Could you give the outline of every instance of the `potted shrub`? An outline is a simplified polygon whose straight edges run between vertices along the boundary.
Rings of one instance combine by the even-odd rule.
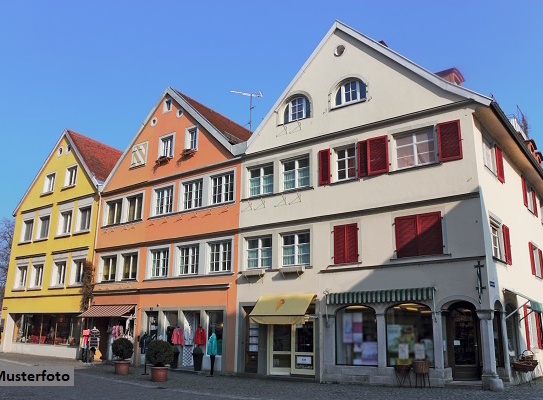
[[[151,380],[155,382],[163,382],[167,380],[167,375],[168,367],[165,366],[173,362],[174,356],[173,347],[168,342],[161,340],[155,340],[150,343],[146,351],[146,357],[149,363],[152,364],[151,371]]]
[[[112,354],[120,360],[114,361],[115,370],[115,374],[123,375],[127,375],[128,373],[130,363],[131,362],[127,360],[132,357],[133,353],[133,345],[131,341],[125,338],[118,338],[113,342],[112,349]]]

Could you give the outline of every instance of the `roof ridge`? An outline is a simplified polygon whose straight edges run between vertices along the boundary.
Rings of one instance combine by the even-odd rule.
[[[68,128],[66,128],[66,131],[70,134],[80,136],[87,139],[88,140],[98,143],[112,150],[117,151],[120,153],[122,153],[122,151],[112,146],[105,143],[92,138],[86,135],[80,133]]]

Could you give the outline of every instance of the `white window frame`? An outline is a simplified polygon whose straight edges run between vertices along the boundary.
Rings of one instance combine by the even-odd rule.
[[[118,268],[118,258],[117,254],[110,254],[101,256],[101,265],[100,282],[114,282],[117,280]],[[105,276],[106,265],[107,263],[108,271],[107,277]],[[114,266],[114,270],[113,272],[112,266]]]
[[[347,146],[341,147],[334,149],[336,164],[335,162],[336,172],[336,181],[345,181],[355,179],[357,178],[358,174],[357,156],[356,145],[351,145]],[[354,164],[354,172],[352,176],[349,176],[349,170],[353,168],[349,168],[349,162],[351,159]],[[346,177],[340,178],[340,171],[344,171]],[[340,163],[345,162],[345,167],[340,169]],[[340,154],[344,152],[345,156],[340,158]],[[348,154],[349,150],[352,150],[353,154],[351,155]]]
[[[117,199],[106,200],[105,202],[104,217],[103,226],[111,226],[120,224],[122,222],[123,198],[115,198]],[[110,214],[113,217],[110,223]]]
[[[67,260],[58,260],[53,262],[53,270],[51,284],[52,287],[64,287],[66,280],[66,272]]]
[[[527,202],[527,206],[528,210],[535,214],[535,206],[533,196],[534,189],[526,180],[526,190]]]
[[[188,182],[184,182],[181,184],[182,192],[181,196],[182,200],[182,210],[187,210],[199,208],[203,207],[203,190],[204,180],[202,178]],[[199,193],[199,197],[194,195]]]
[[[539,254],[538,252],[539,248],[536,244],[532,242],[532,249],[534,261],[535,268],[536,272],[535,276],[539,278],[542,278],[542,266],[540,265]]]
[[[302,265],[311,265],[311,235],[310,231],[306,230],[307,231],[301,231],[281,234],[281,265],[284,267]],[[305,246],[308,246],[307,262],[297,262],[307,253],[301,253],[301,249]],[[292,246],[294,250],[294,254],[286,256],[285,253],[285,248]],[[285,245],[285,238],[294,236],[294,243],[292,244]],[[308,235],[308,243],[300,243],[300,235]],[[294,263],[290,264],[285,263],[285,257],[294,257]]]
[[[166,247],[160,247],[149,249],[148,254],[148,278],[154,279],[157,278],[164,278],[169,276],[170,262],[170,247],[168,246]]]
[[[271,235],[265,235],[265,236],[246,238],[246,265],[248,269],[271,268],[273,261],[273,240]],[[250,248],[251,244],[256,244],[256,247]],[[269,241],[269,246],[264,246],[266,245],[265,241]],[[254,263],[256,260],[256,265],[250,265]]]
[[[72,262],[70,281],[71,286],[72,285],[82,285],[83,274],[85,259],[73,259]]]
[[[126,197],[126,210],[127,214],[126,218],[126,222],[134,222],[141,221],[143,217],[143,211],[144,193],[135,193],[137,194],[132,194]],[[130,203],[133,199],[135,201],[134,214],[135,215],[131,215]],[[139,214],[138,211],[138,202],[139,204]]]
[[[24,264],[26,265],[17,265],[17,266],[14,289],[20,289],[18,290],[26,289],[27,279],[28,268],[28,264]]]
[[[433,126],[419,129],[394,135],[395,157],[396,169],[399,170],[407,169],[427,165],[435,164],[438,162],[437,149],[437,139],[435,129]],[[424,162],[419,161],[418,145],[426,142],[429,143],[433,143],[433,153],[430,152],[430,161]],[[400,166],[398,152],[399,149],[408,148],[411,147],[413,160],[413,165]],[[432,141],[417,141],[417,135],[422,134],[427,134],[431,133]],[[409,145],[398,145],[398,140],[407,137],[411,137],[412,141]]]
[[[36,232],[36,240],[43,240],[48,238],[50,229],[51,217],[50,215],[42,215],[38,217],[38,226]],[[44,224],[44,220],[47,219],[47,228],[45,233],[43,232]]]
[[[185,134],[184,149],[184,150],[195,151],[198,149],[198,136],[199,138],[198,126],[193,126],[186,128]]]
[[[164,186],[153,189],[153,195],[152,216],[156,216],[167,215],[172,213],[174,209],[174,185],[173,184]],[[165,197],[165,193],[170,195]],[[169,202],[167,201],[169,198]]]
[[[122,262],[122,270],[120,276],[120,280],[126,281],[129,280],[137,280],[138,276],[137,277],[138,272],[139,260],[139,251],[134,251],[132,252],[126,252],[121,254]],[[125,263],[129,257],[129,277],[124,277],[125,269]],[[135,275],[134,279],[131,277],[133,272]],[[135,256],[135,262],[133,261]]]
[[[32,241],[34,225],[34,218],[29,218],[24,220],[22,225],[20,242],[28,242]]]
[[[334,103],[334,107],[340,107],[364,101],[366,100],[366,91],[365,93],[366,84],[358,78],[353,78],[343,82],[334,93],[334,97],[333,99]],[[346,98],[346,87],[354,83],[355,85],[354,91],[349,88],[349,93],[356,93],[357,98],[348,100]],[[340,97],[340,103],[337,102],[338,92]]]
[[[235,174],[232,170],[231,172],[224,173],[219,175],[215,175],[210,177],[211,182],[211,186],[210,190],[211,200],[210,204],[213,205],[222,204],[230,202],[235,201]],[[220,188],[220,191],[215,192],[216,187]]]
[[[58,228],[58,236],[70,235],[72,231],[72,223],[73,211],[71,210],[63,210],[65,211],[60,211],[59,217]]]
[[[195,275],[199,275],[200,265],[200,243],[196,243],[184,244],[176,246],[177,270],[179,276]]]
[[[493,257],[498,259],[505,262],[505,252],[503,239],[502,224],[490,218],[490,231]]]
[[[72,166],[66,168],[65,178],[64,187],[71,187],[76,185],[77,173],[77,165]]]
[[[171,98],[164,99],[162,111],[163,114],[172,111],[173,107],[173,103]]]
[[[218,273],[231,272],[232,270],[232,265],[233,253],[232,246],[233,239],[227,239],[225,240],[220,240],[209,242],[207,244],[207,249],[209,256],[209,261],[208,266],[210,274]]]
[[[489,170],[495,175],[497,175],[497,169],[496,162],[495,149],[494,144],[492,144],[483,134],[482,139],[483,159],[485,167]]]
[[[305,155],[294,158],[286,160],[283,160],[281,164],[283,173],[282,175],[283,183],[283,189],[284,191],[297,189],[310,186],[311,171],[310,170],[310,159],[309,155]],[[286,185],[287,181],[291,181],[286,179],[287,174],[290,174],[293,173],[294,177],[293,181],[295,185],[291,188],[287,188]],[[307,170],[307,184],[300,184],[300,180],[305,178],[300,178],[300,171]],[[285,169],[287,163],[294,163],[294,169],[287,171]],[[307,161],[307,166],[303,167],[300,167],[300,161]]]
[[[54,173],[50,173],[45,176],[43,191],[44,194],[51,193],[54,191],[54,187],[56,175],[55,171]]]
[[[78,207],[78,214],[76,222],[76,228],[77,228],[76,232],[86,232],[90,230],[91,223],[92,217],[92,205],[86,205]]]
[[[309,101],[306,96],[302,95],[298,95],[291,99],[286,106],[285,113],[286,118],[283,119],[285,124],[307,118],[309,117],[308,112],[308,107]]]
[[[43,262],[37,263],[33,262],[32,267],[30,286],[32,288],[41,288],[43,284],[43,278],[44,264]]]
[[[266,164],[254,167],[248,168],[248,172],[249,182],[248,189],[249,191],[248,196],[251,197],[259,196],[268,194],[272,194],[274,191],[274,167],[273,163],[269,164]],[[265,180],[271,178],[271,189],[270,185],[265,183]],[[258,173],[258,176],[252,177],[254,172]],[[252,189],[256,189],[259,191],[252,193]],[[267,170],[271,167],[271,174]],[[252,186],[254,181],[257,185]]]
[[[175,137],[175,133],[171,133],[160,137],[158,144],[159,153],[157,158],[173,158],[174,151]]]

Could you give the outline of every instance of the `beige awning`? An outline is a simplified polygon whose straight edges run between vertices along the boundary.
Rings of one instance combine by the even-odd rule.
[[[267,324],[280,324],[284,325],[295,324],[303,324],[305,321],[305,314],[310,304],[317,295],[311,293],[309,294],[268,295],[260,297],[249,316],[250,323]]]
[[[92,306],[87,310],[80,314],[79,317],[119,317],[130,312],[134,309],[135,305],[131,304],[132,305],[96,305]]]

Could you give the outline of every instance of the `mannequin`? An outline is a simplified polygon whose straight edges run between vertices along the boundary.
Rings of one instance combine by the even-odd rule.
[[[215,333],[212,333],[208,341],[207,352],[210,357],[210,376],[213,376],[214,370],[215,356],[216,358],[217,352],[217,339]]]
[[[88,346],[90,350],[91,359],[91,363],[95,363],[94,362],[95,355],[99,347],[100,339],[100,331],[94,326],[90,331],[89,339],[89,343]]]

